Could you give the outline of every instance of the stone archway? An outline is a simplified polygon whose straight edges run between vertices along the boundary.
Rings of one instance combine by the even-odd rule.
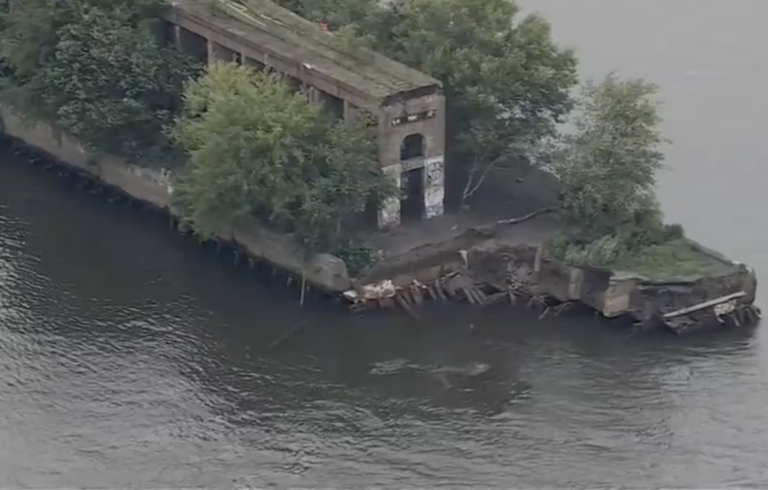
[[[403,140],[400,146],[400,160],[402,161],[417,158],[422,158],[425,156],[426,146],[426,141],[424,135],[420,133],[414,133],[406,136]]]

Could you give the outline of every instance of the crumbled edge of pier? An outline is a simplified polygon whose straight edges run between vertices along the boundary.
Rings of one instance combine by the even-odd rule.
[[[418,318],[420,305],[429,300],[466,302],[482,308],[505,303],[515,306],[523,305],[541,310],[540,318],[557,315],[575,305],[587,306],[609,319],[620,318],[630,320],[634,332],[664,329],[681,334],[716,326],[743,327],[756,325],[761,319],[760,309],[754,305],[757,281],[754,271],[748,266],[733,261],[692,241],[690,245],[722,265],[717,273],[693,277],[664,280],[652,280],[635,273],[602,268],[569,266],[548,255],[541,244],[510,244],[497,237],[501,228],[515,225],[533,216],[525,216],[518,220],[506,220],[494,226],[471,229],[446,243],[433,245],[434,253],[430,258],[423,250],[409,265],[403,257],[391,277],[368,282],[363,278],[354,282],[354,287],[342,294],[354,311],[399,308]],[[373,278],[386,273],[380,270]]]

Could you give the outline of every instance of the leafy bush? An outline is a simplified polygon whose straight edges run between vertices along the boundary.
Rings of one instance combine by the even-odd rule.
[[[342,259],[346,263],[348,271],[351,276],[358,276],[383,259],[383,253],[379,250],[375,250],[362,241],[354,238],[350,238],[342,241],[330,252]]]
[[[683,229],[679,224],[664,225],[658,222],[654,225],[635,223],[623,226],[614,232],[596,237],[576,232],[560,234],[548,243],[548,253],[569,265],[602,267],[620,270],[634,271],[653,278],[671,275],[688,275],[699,272],[709,265],[708,261],[692,248],[685,239]]]
[[[612,74],[599,83],[587,82],[577,100],[576,110],[572,118],[573,131],[564,136],[549,168],[562,182],[562,213],[573,229],[551,241],[549,247],[552,254],[570,264],[600,266],[612,268],[641,269],[650,276],[663,273],[659,268],[675,270],[675,258],[692,267],[702,266],[702,261],[684,239],[684,231],[680,225],[665,225],[660,207],[655,195],[656,174],[663,168],[664,156],[659,147],[667,141],[662,137],[659,127],[661,120],[655,99],[656,87],[641,80],[621,80]]]
[[[661,221],[661,212],[655,196],[656,175],[663,166],[664,155],[659,149],[665,141],[659,129],[661,118],[658,111],[658,104],[654,99],[657,87],[638,79],[622,80],[611,74],[599,83],[589,82],[584,86],[571,121],[573,131],[564,135],[561,145],[549,168],[563,184],[562,201],[563,211],[567,218],[599,234],[603,234],[626,222],[645,222],[651,226]]]
[[[162,128],[172,122],[174,113],[179,110],[182,82],[196,72],[197,67],[173,47],[164,46],[158,37],[159,17],[166,5],[159,0],[76,0],[65,2],[41,0],[11,2],[0,18],[0,54],[7,69],[2,98],[4,104],[14,106],[24,114],[53,124],[93,149],[144,162],[173,154]]]

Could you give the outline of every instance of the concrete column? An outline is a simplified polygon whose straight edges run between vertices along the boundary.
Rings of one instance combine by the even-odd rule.
[[[244,65],[252,68],[256,70],[263,70],[265,69],[265,65],[259,61],[255,59],[246,56],[242,59],[244,59]]]
[[[184,52],[183,40],[182,39],[181,27],[177,25],[173,25],[173,34],[175,46],[181,51]]]
[[[400,164],[396,164],[383,168],[384,174],[393,180],[395,185],[398,190],[398,194],[384,201],[378,211],[377,218],[379,228],[388,228],[400,225],[400,198],[399,191],[401,183],[401,176],[402,168]]]
[[[316,104],[321,102],[321,95],[318,90],[313,86],[309,85],[306,89],[306,95],[309,102]]]
[[[353,104],[349,103],[348,101],[344,100],[343,102],[344,106],[343,111],[343,116],[345,121],[352,121],[356,119],[360,115],[361,109]]]
[[[208,50],[208,59],[209,63],[214,60],[230,61],[234,61],[234,51],[231,50],[209,39],[207,40]]]
[[[581,299],[581,291],[584,278],[583,271],[578,268],[574,267],[570,269],[570,279],[568,287],[568,295],[569,299],[573,300],[577,300]]]
[[[208,56],[208,41],[203,37],[178,25],[173,25],[173,36],[175,44],[180,51],[201,61],[205,61]]]
[[[195,35],[187,31],[182,27],[178,25],[174,25],[173,31],[174,35],[174,39],[176,47],[182,52],[188,54],[194,54],[195,48],[194,44],[190,38],[190,37]]]
[[[430,158],[425,160],[424,183],[424,203],[426,217],[427,219],[444,214],[444,156]]]

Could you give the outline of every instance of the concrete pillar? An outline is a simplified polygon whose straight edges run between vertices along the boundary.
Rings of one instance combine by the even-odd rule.
[[[263,70],[265,69],[265,65],[261,62],[255,59],[245,56],[244,57],[244,65],[252,68],[256,70]]]
[[[400,224],[400,197],[399,192],[401,181],[402,165],[398,164],[391,165],[382,169],[385,175],[393,180],[395,185],[398,190],[398,194],[384,201],[378,211],[377,218],[379,228],[387,228],[396,226]]]
[[[356,119],[361,114],[361,109],[353,104],[350,103],[344,99],[343,104],[343,116],[345,121],[352,121]]]
[[[442,156],[425,159],[424,184],[424,206],[427,219],[444,214],[444,158]]]
[[[174,37],[174,41],[177,48],[182,52],[188,54],[195,54],[195,48],[194,43],[191,37],[196,35],[186,30],[182,27],[178,25],[174,25],[173,29]]]
[[[583,270],[579,268],[573,267],[570,270],[570,279],[568,287],[568,295],[569,299],[573,300],[577,300],[581,299],[581,291],[584,278]]]
[[[208,59],[209,63],[214,60],[219,60],[228,62],[235,61],[235,52],[209,39],[207,42],[208,48]]]
[[[173,33],[174,43],[180,51],[195,58],[200,61],[205,61],[208,56],[208,43],[205,38],[178,25],[173,25]]]
[[[307,98],[310,103],[314,103],[316,104],[321,102],[321,96],[318,90],[313,86],[307,84],[305,91]]]
[[[173,32],[174,42],[176,46],[180,51],[184,52],[183,40],[182,39],[181,27],[177,25],[173,25]]]

